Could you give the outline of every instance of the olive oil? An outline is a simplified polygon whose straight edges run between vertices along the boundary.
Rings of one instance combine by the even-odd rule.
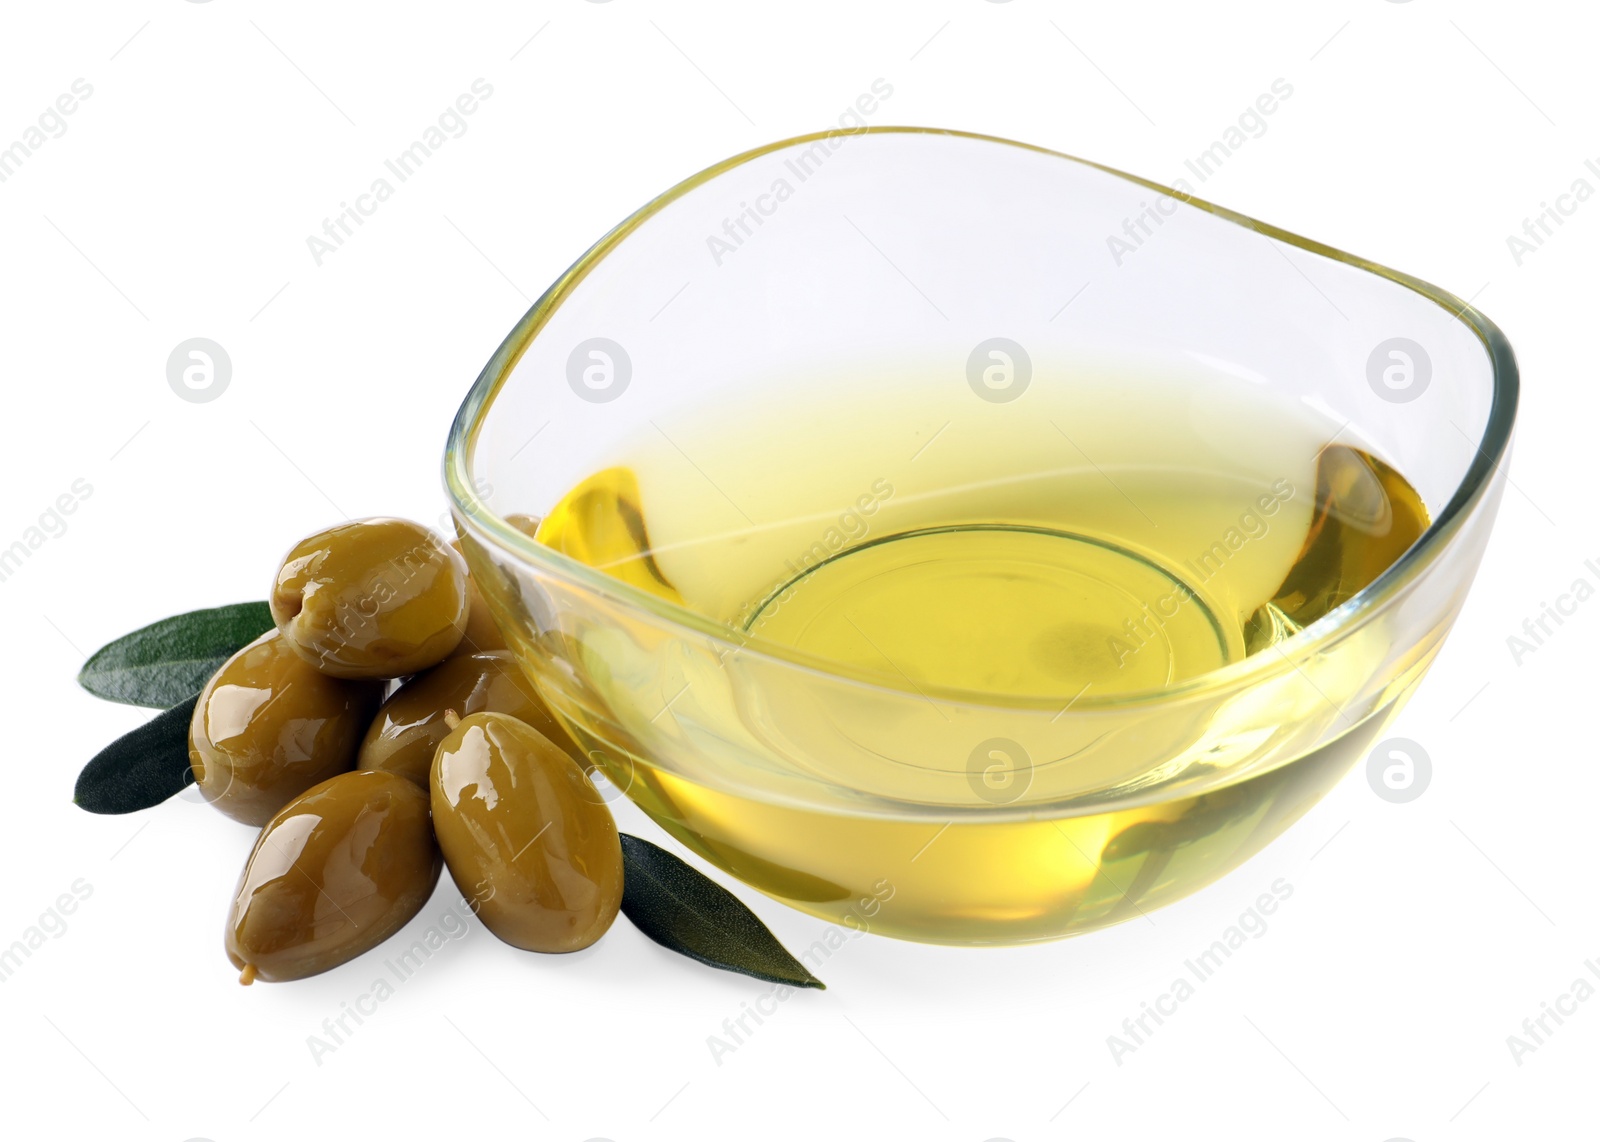
[[[567,630],[556,654],[582,659],[579,672],[529,665],[580,742],[612,780],[690,847],[763,890],[811,912],[917,940],[1011,943],[1066,934],[1136,916],[1226,872],[1278,834],[1343,773],[1407,688],[1377,714],[1342,725],[1343,738],[1309,754],[1288,744],[1308,698],[1268,679],[1251,692],[1273,707],[1279,738],[1243,730],[1236,711],[1197,704],[1179,718],[1149,719],[1139,703],[1257,654],[1294,666],[1274,650],[1357,594],[1405,552],[1430,522],[1424,500],[1399,471],[1340,425],[1251,381],[1194,367],[1132,374],[1084,367],[1039,372],[1022,400],[995,404],[914,373],[884,374],[787,407],[725,391],[660,419],[604,456],[542,515],[537,540],[727,630],[722,648],[671,642],[617,611],[619,629]],[[1199,781],[1272,748],[1279,762],[1195,794]]]

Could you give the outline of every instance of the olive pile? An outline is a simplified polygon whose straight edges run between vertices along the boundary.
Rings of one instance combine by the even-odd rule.
[[[275,627],[230,657],[200,692],[189,728],[189,759],[200,793],[224,814],[262,829],[240,878],[226,929],[225,949],[243,983],[299,979],[339,965],[383,942],[422,909],[445,866],[471,907],[495,936],[517,947],[542,952],[568,952],[594,944],[615,920],[623,895],[623,854],[618,830],[603,799],[573,755],[576,749],[531,688],[489,617],[458,550],[423,526],[395,518],[349,522],[308,537],[288,552],[268,599]]]

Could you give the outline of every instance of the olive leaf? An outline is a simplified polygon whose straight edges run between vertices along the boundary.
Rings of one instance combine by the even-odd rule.
[[[87,811],[103,814],[130,813],[159,804],[194,781],[188,750],[188,730],[199,695],[195,693],[144,725],[117,739],[94,757],[79,774],[74,791],[74,802]]]
[[[1140,821],[1120,831],[1111,838],[1102,849],[1100,860],[1102,864],[1126,859],[1133,856],[1147,855],[1167,848],[1168,821]]]
[[[111,642],[93,654],[78,675],[79,684],[101,698],[132,705],[167,708],[196,693],[230,656],[275,625],[266,602],[250,602],[190,612],[164,619]]]
[[[621,837],[624,865],[623,914],[648,937],[664,947],[705,964],[775,983],[822,989],[826,986],[788,953],[759,919],[736,897],[674,855],[649,842],[624,833]]]
[[[1124,829],[1111,838],[1102,850],[1101,861],[1107,862],[1160,852],[1170,853],[1181,847],[1208,839],[1228,826],[1254,813],[1263,801],[1242,784],[1198,796],[1177,819],[1170,821],[1140,821]]]

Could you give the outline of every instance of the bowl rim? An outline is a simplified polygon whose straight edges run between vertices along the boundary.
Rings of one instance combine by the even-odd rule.
[[[520,561],[646,613],[659,622],[703,636],[736,654],[762,656],[786,667],[893,693],[914,693],[960,706],[1030,710],[1052,710],[1063,695],[1006,695],[926,683],[908,689],[879,674],[857,669],[743,632],[625,582],[540,543],[486,506],[476,492],[470,462],[485,415],[527,348],[564,301],[606,256],[669,204],[732,169],[776,151],[824,140],[862,135],[918,135],[943,136],[1020,148],[1094,169],[1176,199],[1251,231],[1394,282],[1435,303],[1477,336],[1491,365],[1491,403],[1482,439],[1474,444],[1475,454],[1453,495],[1410,548],[1366,587],[1294,635],[1279,650],[1284,657],[1307,660],[1360,625],[1437,557],[1488,491],[1508,454],[1521,386],[1513,349],[1500,329],[1466,300],[1416,277],[1262,221],[1153,180],[1049,148],[991,135],[944,128],[884,125],[813,132],[756,147],[704,168],[648,201],[589,247],[532,305],[494,352],[469,390],[452,424],[443,459],[444,483],[454,516]],[[1090,697],[1082,691],[1067,704],[1076,713],[1158,706],[1242,686],[1279,665],[1273,656],[1252,655],[1169,686]]]

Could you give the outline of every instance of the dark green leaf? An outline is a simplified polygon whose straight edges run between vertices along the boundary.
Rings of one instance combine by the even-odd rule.
[[[99,697],[122,703],[166,709],[197,692],[232,654],[274,626],[266,602],[250,602],[191,612],[156,622],[106,645],[90,657],[77,678],[82,686]]]
[[[156,806],[194,781],[188,751],[188,730],[198,697],[197,693],[112,743],[93,758],[78,776],[74,794],[74,802],[91,813],[122,814]]]
[[[1103,849],[1100,858],[1102,863],[1117,861],[1161,850],[1166,847],[1170,831],[1168,822],[1154,821],[1141,821],[1123,829],[1109,840]]]
[[[1146,821],[1135,823],[1112,837],[1102,851],[1101,862],[1125,859],[1132,856],[1156,852],[1175,852],[1178,848],[1208,839],[1230,825],[1255,813],[1262,805],[1263,797],[1248,792],[1243,784],[1198,796],[1174,821]]]
[[[639,838],[622,833],[624,873],[623,913],[646,935],[662,946],[708,965],[776,983],[821,989],[826,986],[788,953],[761,921],[732,894],[669,852]]]

